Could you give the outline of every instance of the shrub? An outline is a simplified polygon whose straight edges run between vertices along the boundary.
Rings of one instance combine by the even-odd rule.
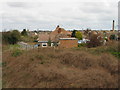
[[[16,57],[21,55],[22,53],[22,51],[18,49],[17,49],[12,52],[12,56]]]
[[[12,30],[14,31],[9,32],[11,31],[5,32],[3,33],[2,36],[3,43],[12,44],[16,44],[20,39],[20,32],[17,30]]]

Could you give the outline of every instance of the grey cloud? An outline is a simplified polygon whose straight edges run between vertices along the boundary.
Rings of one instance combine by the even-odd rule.
[[[32,29],[30,30],[37,28],[45,29],[47,28],[52,30],[59,24],[65,28],[66,29],[80,29],[84,28],[85,29],[89,27],[92,29],[110,29],[111,27],[111,23],[113,19],[117,20],[117,6],[112,6],[110,2],[108,5],[108,6],[103,2],[95,2],[97,3],[91,2],[86,3],[82,2],[78,3],[74,2],[75,3],[70,3],[68,2],[66,6],[66,3],[45,3],[44,1],[44,5],[42,2],[35,3],[23,2],[10,2],[6,4],[9,6],[4,9],[6,10],[3,17],[4,17],[3,22],[3,28],[15,28],[22,29],[26,27]],[[115,3],[116,5],[118,4],[116,3]]]
[[[43,5],[41,3],[29,2],[9,2],[5,3],[10,7],[15,8],[24,8],[24,9],[28,8],[41,7]]]
[[[111,7],[112,5],[110,4],[113,4],[108,2],[107,6],[104,2],[85,2],[87,3],[83,3],[83,5],[82,5],[78,8],[84,12],[89,13],[99,14],[102,13],[111,13],[113,11],[113,7]],[[115,9],[115,8],[114,7],[114,9]]]
[[[24,2],[7,2],[7,5],[11,7],[16,7],[14,8],[19,7],[17,8],[22,7],[24,7],[22,8],[26,7],[26,3]]]

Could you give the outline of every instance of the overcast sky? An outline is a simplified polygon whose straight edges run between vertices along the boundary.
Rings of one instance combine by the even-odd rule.
[[[68,30],[69,29],[87,29],[85,28],[98,29],[102,30],[106,29],[110,30],[112,27],[112,20],[115,20],[115,28],[117,28],[118,22],[117,24],[118,18],[118,2],[119,0],[78,0],[23,0],[22,2],[18,2],[18,0],[2,0],[4,1],[0,1],[0,17],[2,21],[0,23],[0,30],[4,30],[4,29],[8,30],[13,29],[17,29],[21,30],[25,28],[32,30],[38,29],[53,30],[55,29],[57,25],[59,25],[64,28]]]

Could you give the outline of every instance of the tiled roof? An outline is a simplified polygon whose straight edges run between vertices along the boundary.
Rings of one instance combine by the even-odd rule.
[[[58,25],[57,27],[54,31],[49,34],[45,33],[47,34],[42,34],[44,33],[40,34],[39,34],[38,38],[39,36],[38,41],[48,41],[49,39],[54,42],[60,41],[59,40],[59,38],[67,38],[71,37],[72,32],[66,31],[65,29],[61,28],[60,29]]]
[[[57,27],[54,31],[50,33],[50,39],[53,41],[58,41],[60,37],[61,38],[66,38],[71,37],[71,33],[73,33],[65,30],[65,29]]]
[[[41,41],[48,41],[49,39],[49,34],[42,34],[44,33],[38,35],[38,39],[36,40]]]

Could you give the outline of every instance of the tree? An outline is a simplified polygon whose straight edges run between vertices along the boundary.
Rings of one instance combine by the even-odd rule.
[[[82,40],[82,33],[80,31],[76,31],[75,36],[78,40]]]
[[[8,40],[10,37],[10,31],[6,32],[2,32],[2,43],[7,44],[9,44],[9,40]]]
[[[16,44],[20,39],[20,32],[17,30],[13,30],[11,34],[11,39],[10,43],[12,44]]]
[[[50,37],[48,41],[48,46],[51,46],[51,42]]]
[[[76,31],[78,30],[73,30],[71,37],[75,37]]]
[[[110,35],[110,40],[116,40],[117,38],[115,34],[111,34],[113,35]]]
[[[28,35],[26,29],[23,29],[23,31],[21,33],[22,36],[27,36]]]
[[[74,30],[73,31],[71,37],[79,38],[78,39],[78,40],[82,40],[82,33],[80,31]]]
[[[9,32],[11,31],[5,32],[4,31],[2,38],[3,38],[3,42],[7,44],[16,44],[20,39],[20,32],[17,30],[12,30],[14,31]]]

